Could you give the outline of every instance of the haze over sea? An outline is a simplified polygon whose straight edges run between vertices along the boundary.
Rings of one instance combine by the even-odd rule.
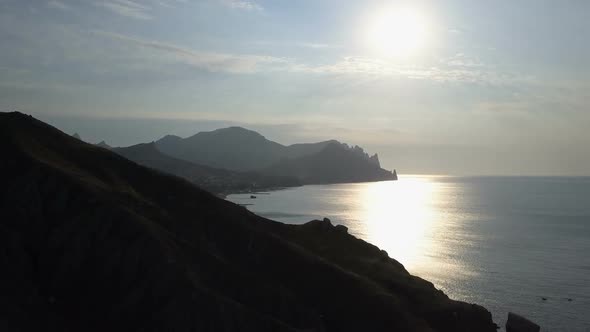
[[[298,224],[328,216],[334,224],[347,225],[350,233],[378,246],[404,265],[408,271],[432,282],[452,298],[480,304],[492,311],[495,322],[503,327],[508,311],[519,313],[541,325],[543,331],[590,331],[590,216],[590,177],[480,177],[402,176],[399,181],[367,183],[305,186],[256,195],[256,199],[250,198],[250,194],[229,195],[228,200],[241,204],[249,204],[248,209],[265,217],[286,223]]]

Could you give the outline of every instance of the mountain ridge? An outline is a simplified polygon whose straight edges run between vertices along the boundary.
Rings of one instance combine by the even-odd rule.
[[[340,177],[341,182],[375,181],[382,180],[395,180],[396,178],[381,168],[378,155],[369,156],[363,149],[357,146],[349,146],[336,140],[330,140],[314,143],[299,143],[286,146],[269,140],[257,132],[241,127],[228,127],[206,132],[201,132],[186,138],[168,135],[155,142],[157,148],[164,153],[177,158],[208,166],[240,171],[255,171],[264,173],[270,171],[273,176],[292,176],[306,172],[302,170],[294,171],[293,166],[305,164],[305,160],[310,160],[309,156],[316,155],[316,160],[327,161],[331,167],[338,168],[341,164],[331,162],[321,155],[329,147],[337,146],[352,153],[346,153],[355,162],[366,163],[365,174],[361,176],[352,172],[345,176]],[[308,183],[322,183],[334,182],[317,174],[298,179]],[[307,166],[308,171],[316,168]],[[368,167],[369,163],[377,167]],[[308,179],[314,179],[314,182],[309,182]],[[341,159],[340,162],[348,162]]]

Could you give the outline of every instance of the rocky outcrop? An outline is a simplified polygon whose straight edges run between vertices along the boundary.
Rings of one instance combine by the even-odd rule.
[[[451,300],[429,282],[411,275],[398,263],[376,247],[343,232],[326,220],[300,226],[280,224],[257,216],[234,204],[217,198],[184,180],[143,167],[107,150],[77,140],[39,121],[19,113],[2,113],[0,117],[0,147],[5,157],[0,160],[0,295],[0,330],[13,331],[351,331],[496,331],[490,312],[479,306]]]
[[[374,165],[380,167],[380,163],[379,159],[378,154],[375,154],[369,158],[369,162]]]
[[[540,332],[540,326],[525,318],[521,316],[511,312],[509,312],[508,317],[506,324],[506,332]]]
[[[96,144],[97,146],[107,149],[112,149],[112,147],[103,140],[103,141],[100,142]]]
[[[305,184],[318,184],[377,181],[390,180],[395,180],[394,176],[391,172],[381,168],[373,162],[363,149],[357,146],[350,148],[346,144],[332,143],[326,146],[323,150],[315,154],[295,159],[284,160],[262,171],[263,173],[271,175],[279,175],[295,177]]]

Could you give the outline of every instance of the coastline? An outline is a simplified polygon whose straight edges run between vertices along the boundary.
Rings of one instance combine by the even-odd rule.
[[[227,196],[237,194],[269,194],[269,193],[283,190],[293,188],[299,188],[307,186],[322,185],[329,185],[350,184],[367,183],[371,183],[393,181],[399,181],[398,177],[388,179],[384,179],[369,181],[356,181],[334,182],[330,182],[304,183],[297,185],[293,186],[263,187],[244,189],[226,190],[218,192],[214,192],[213,194],[223,199],[227,199]]]
[[[481,304],[493,312],[495,322],[504,326],[508,312],[518,313],[549,330],[562,330],[568,326],[578,328],[589,321],[581,312],[588,309],[588,293],[583,291],[585,274],[582,267],[570,266],[558,271],[543,272],[545,267],[561,261],[572,264],[585,258],[577,254],[588,242],[578,230],[587,227],[582,217],[588,215],[588,199],[580,199],[590,188],[590,181],[580,182],[577,178],[551,177],[522,178],[518,177],[421,177],[404,176],[399,183],[368,183],[364,185],[306,186],[278,192],[251,200],[246,195],[228,196],[235,203],[254,203],[247,210],[269,219],[289,224],[302,224],[313,219],[330,218],[334,224],[342,224],[348,227],[351,233],[383,249],[406,266],[410,272],[432,282],[453,299]],[[562,238],[545,231],[549,224],[573,240],[572,247],[563,247]],[[541,247],[534,237],[542,237],[563,248],[558,251]],[[521,266],[537,276],[534,283],[529,283],[520,273]],[[565,273],[568,284],[546,288]],[[531,255],[531,250],[537,251],[543,256],[534,260],[522,259]],[[567,223],[559,222],[564,217],[554,216],[553,211],[570,216]],[[516,228],[528,234],[524,239],[509,230]],[[522,199],[527,193],[537,195],[538,201]],[[558,206],[560,210],[546,210],[546,206]],[[523,186],[515,189],[515,181]],[[403,243],[409,244],[410,248],[403,248]],[[567,192],[566,196],[554,194]],[[402,191],[399,197],[395,191]],[[541,226],[539,220],[546,221]],[[569,324],[566,317],[571,317]]]
[[[256,188],[256,190],[247,189],[237,190],[230,190],[214,193],[213,194],[218,197],[227,200],[227,196],[232,195],[239,194],[243,194],[262,195],[269,194],[272,192],[278,191],[291,188],[298,188],[306,185],[299,185],[297,186],[292,186],[270,187],[266,187]]]

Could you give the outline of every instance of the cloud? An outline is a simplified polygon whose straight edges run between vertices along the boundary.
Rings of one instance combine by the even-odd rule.
[[[302,42],[300,43],[295,43],[295,45],[301,47],[306,48],[319,49],[338,48],[339,48],[339,46],[323,43],[314,43]]]
[[[237,9],[251,11],[262,11],[263,7],[260,5],[252,1],[242,0],[220,0],[221,4],[233,9]]]
[[[335,49],[342,48],[342,46],[333,44],[323,43],[310,42],[276,41],[261,40],[259,41],[252,42],[253,45],[268,46],[292,47],[304,48],[315,49]]]
[[[298,62],[294,59],[283,58],[266,55],[236,54],[202,51],[154,40],[144,39],[126,35],[102,31],[95,31],[99,35],[113,39],[131,46],[157,51],[164,55],[164,61],[171,62],[180,62],[194,67],[212,72],[221,72],[241,74],[272,71],[304,74],[325,75],[352,75],[374,79],[381,78],[396,78],[425,80],[442,83],[462,83],[498,86],[529,84],[534,82],[536,78],[515,73],[504,72],[459,54],[447,59],[440,60],[437,66],[423,66],[402,64],[391,61],[368,57],[354,56],[347,56],[328,64],[318,64]],[[141,57],[153,59],[150,55],[140,54]]]
[[[97,34],[117,40],[128,44],[162,52],[171,57],[171,60],[178,61],[195,67],[213,72],[246,73],[250,73],[257,72],[261,66],[275,66],[282,65],[288,62],[286,59],[263,55],[240,55],[223,53],[207,52],[198,51],[167,43],[152,40],[148,40],[119,34],[101,31],[96,31]]]
[[[347,56],[332,64],[318,65],[298,64],[294,63],[289,67],[292,72],[306,73],[344,75],[362,75],[376,77],[400,77],[409,79],[430,80],[435,82],[484,84],[497,86],[526,83],[534,82],[534,77],[527,76],[516,73],[504,73],[493,68],[489,68],[479,63],[468,61],[460,61],[454,58],[449,61],[442,61],[440,66],[423,66],[402,64],[374,58],[357,56]]]
[[[156,1],[154,2],[163,7],[170,8],[175,8],[180,4],[186,4],[187,2],[187,0],[154,0]]]
[[[48,7],[61,10],[66,11],[71,9],[71,7],[60,1],[54,0],[50,1],[47,4]]]
[[[151,8],[147,6],[134,1],[128,0],[110,0],[108,1],[103,1],[93,2],[97,6],[102,7],[118,15],[134,19],[143,20],[150,20],[153,18],[150,14]]]
[[[469,67],[473,68],[478,67],[485,67],[484,63],[478,59],[475,59],[467,56],[463,53],[458,53],[451,57],[439,60],[440,63],[446,65],[450,67]]]

